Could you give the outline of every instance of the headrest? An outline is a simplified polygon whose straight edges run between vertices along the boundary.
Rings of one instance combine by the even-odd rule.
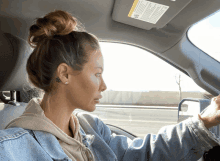
[[[10,90],[22,91],[25,87],[29,87],[27,78],[26,66],[27,60],[32,51],[32,49],[31,49],[26,41],[9,33],[1,33],[0,36],[0,91],[12,91]]]

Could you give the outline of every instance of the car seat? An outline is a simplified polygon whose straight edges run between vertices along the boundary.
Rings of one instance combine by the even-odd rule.
[[[0,93],[0,97],[2,101],[0,101],[0,130],[4,128],[11,120],[20,116],[24,112],[26,105],[25,101],[27,103],[30,99],[27,91],[31,89],[27,79],[26,64],[28,58],[32,51],[27,42],[20,38],[9,33],[1,33],[0,36]],[[6,98],[3,91],[11,91],[12,94],[10,100],[2,99]]]

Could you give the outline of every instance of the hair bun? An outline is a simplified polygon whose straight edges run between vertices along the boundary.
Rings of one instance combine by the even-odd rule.
[[[61,10],[57,10],[53,12],[51,12],[44,17],[42,18],[37,18],[36,23],[30,27],[30,31],[28,40],[29,44],[33,47],[36,47],[39,42],[46,38],[51,38],[55,35],[66,35],[75,30],[75,29],[77,25],[77,19],[73,17],[70,13]]]

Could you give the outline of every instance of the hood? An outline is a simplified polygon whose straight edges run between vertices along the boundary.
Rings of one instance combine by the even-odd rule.
[[[91,153],[85,146],[82,142],[82,137],[80,133],[80,127],[79,122],[75,114],[72,114],[71,118],[70,119],[70,127],[74,135],[74,138],[73,138],[69,136],[65,133],[49,119],[45,116],[44,112],[40,105],[41,99],[39,98],[34,98],[29,101],[29,102],[23,114],[19,117],[11,121],[5,128],[5,129],[13,127],[20,127],[24,129],[26,129],[38,131],[42,131],[47,132],[52,134],[56,137],[64,151],[72,160],[79,159],[80,161],[83,160],[87,160],[85,156],[83,158],[83,155],[87,155],[86,156],[90,153],[91,155]],[[83,152],[81,151],[85,151],[85,154],[82,154]]]
[[[23,114],[19,117],[11,121],[5,128],[5,129],[13,127],[20,127],[26,129],[42,131],[48,132],[54,135],[59,139],[63,139],[65,142],[70,140],[66,140],[66,137],[72,138],[66,134],[49,119],[45,116],[44,112],[40,105],[41,99],[39,98],[35,98],[31,99],[26,108]],[[79,125],[80,127],[78,120],[74,114],[72,114],[72,116],[70,120],[70,127],[74,134],[74,139],[79,140],[83,140],[80,138],[79,129]],[[64,139],[63,136],[66,136]]]

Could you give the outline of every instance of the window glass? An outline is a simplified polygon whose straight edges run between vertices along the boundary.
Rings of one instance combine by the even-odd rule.
[[[219,44],[220,40],[220,20],[219,22],[220,16],[220,10],[218,11],[204,19],[200,21],[191,27],[188,32],[188,36],[190,40],[193,44],[212,57],[218,61],[220,61],[220,48]]]
[[[93,113],[103,120],[107,124],[111,124],[124,129],[142,138],[149,133],[158,133],[159,129],[167,125],[177,124],[178,114],[177,105],[184,98],[204,98],[205,90],[199,87],[192,79],[169,64],[152,54],[142,49],[129,45],[114,43],[101,42],[101,49],[104,61],[104,67],[103,78],[107,86],[107,90],[102,93],[103,98],[100,100],[100,104],[97,104],[96,109]]]
[[[161,59],[154,55],[142,49],[132,46],[123,44],[113,43],[106,43],[102,42],[101,47],[104,59],[104,71],[103,76],[109,90],[120,91],[141,91],[145,92],[154,91],[178,91],[178,86],[175,80],[179,80],[179,75],[181,75],[180,77],[182,85],[182,91],[200,92],[204,92],[205,90],[199,87],[192,79],[181,72]]]

